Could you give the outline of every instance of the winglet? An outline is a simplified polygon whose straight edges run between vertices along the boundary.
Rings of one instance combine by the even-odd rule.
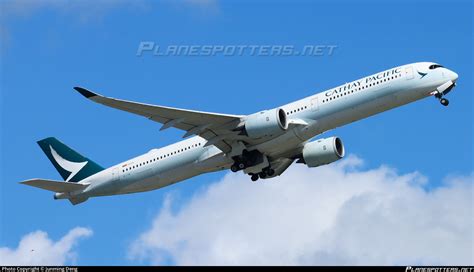
[[[82,95],[87,98],[92,98],[90,97],[98,96],[97,94],[90,91],[84,88],[80,87],[74,87],[74,89],[80,93]]]

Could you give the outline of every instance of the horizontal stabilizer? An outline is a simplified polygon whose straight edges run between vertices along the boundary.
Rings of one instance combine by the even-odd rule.
[[[87,184],[83,184],[67,182],[57,181],[53,180],[39,179],[30,179],[19,183],[35,187],[42,189],[51,191],[56,192],[70,192],[80,190],[85,188],[89,185]]]

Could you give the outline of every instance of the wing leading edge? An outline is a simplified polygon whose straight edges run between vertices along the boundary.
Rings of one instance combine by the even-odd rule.
[[[244,116],[214,113],[190,110],[155,105],[147,104],[107,97],[101,95],[80,87],[74,87],[80,94],[92,101],[114,108],[143,116],[153,121],[163,124],[160,131],[170,127],[174,127],[186,131],[183,137],[187,137],[191,135],[198,135],[208,140],[208,144],[213,144],[226,153],[231,151],[231,147],[232,137],[237,133],[232,130],[238,126]]]

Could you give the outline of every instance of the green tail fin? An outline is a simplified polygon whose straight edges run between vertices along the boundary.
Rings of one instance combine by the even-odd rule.
[[[105,169],[93,161],[83,156],[70,148],[52,136],[39,141],[38,144],[59,173],[66,182],[77,182]]]

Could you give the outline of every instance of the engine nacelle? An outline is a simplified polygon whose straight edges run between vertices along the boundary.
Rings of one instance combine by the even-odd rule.
[[[311,142],[305,144],[302,154],[304,162],[306,163],[308,167],[316,167],[334,162],[344,157],[345,153],[344,147],[341,139],[337,137],[331,137],[329,138],[319,139],[315,141]]]
[[[245,122],[245,130],[248,136],[255,139],[275,135],[284,131],[287,130],[288,126],[286,113],[283,109],[279,108],[278,109],[266,110],[249,116]]]

